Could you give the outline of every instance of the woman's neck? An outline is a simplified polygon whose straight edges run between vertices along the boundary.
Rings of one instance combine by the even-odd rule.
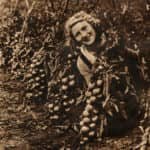
[[[99,53],[100,49],[99,44],[97,43],[95,43],[89,46],[84,45],[81,47],[85,47],[83,48],[85,49],[89,52],[95,54],[93,55],[97,55]]]

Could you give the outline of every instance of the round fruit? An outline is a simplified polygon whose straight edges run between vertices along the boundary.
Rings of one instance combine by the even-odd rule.
[[[86,103],[88,104],[92,104],[91,103],[90,99],[87,99]]]
[[[45,71],[42,69],[40,69],[39,72],[41,72],[41,73]]]
[[[66,62],[69,64],[71,64],[71,61],[69,60]]]
[[[75,100],[73,99],[69,101],[69,104],[72,104],[70,105],[74,104]]]
[[[95,123],[91,123],[90,126],[91,128],[95,128],[96,124]]]
[[[97,89],[93,89],[92,93],[93,91],[93,95],[95,95],[99,94],[101,90],[99,89],[101,88],[95,88]]]
[[[98,68],[98,70],[102,70],[103,68],[103,66],[99,65]]]
[[[85,117],[89,116],[89,112],[86,110],[83,111],[83,116]]]
[[[99,79],[98,81],[97,79],[97,83],[96,81],[97,86],[101,86],[103,81]]]
[[[70,111],[70,108],[66,108],[65,110],[66,112]]]
[[[95,102],[96,101],[96,97],[95,96],[91,96],[89,100],[91,102]]]
[[[94,131],[90,131],[89,134],[90,137],[92,137],[96,134],[95,133]]]
[[[90,121],[91,120],[87,117],[83,118],[83,120],[84,123],[89,123]]]
[[[55,106],[53,104],[49,104],[48,107],[49,108],[51,109]]]
[[[72,55],[70,54],[68,54],[68,58],[72,58]]]
[[[98,114],[98,110],[94,109],[93,108],[93,113]]]
[[[41,64],[42,63],[38,62],[36,64],[37,66]]]
[[[74,79],[75,77],[75,75],[69,75],[69,79]]]
[[[62,83],[67,83],[68,82],[68,78],[66,77],[62,79]]]
[[[84,126],[81,128],[81,132],[88,132],[89,130],[90,129],[86,126]]]
[[[69,86],[74,86],[75,85],[75,81],[73,80],[69,82]]]
[[[30,67],[33,68],[36,66],[33,64],[31,64]]]
[[[33,81],[35,80],[31,79],[27,82],[30,83],[35,82]]]
[[[41,74],[42,79],[44,76],[45,78],[45,74]]]
[[[38,95],[43,95],[43,93],[44,92],[40,91],[39,90]]]
[[[84,124],[84,122],[82,121],[80,121],[80,126],[83,126]]]
[[[92,119],[93,122],[94,120],[94,122],[98,120],[98,116],[95,115]]]
[[[89,138],[85,137],[84,136],[83,141],[87,142],[85,141],[88,141],[88,139]]]
[[[88,97],[90,97],[92,94],[92,92],[88,91],[84,94]]]
[[[88,87],[89,89],[90,90],[94,88],[95,87],[95,83],[89,83]]]
[[[37,74],[37,73],[34,69],[32,72],[33,75]]]
[[[61,98],[66,99],[69,97],[67,95],[62,95],[64,96]]]
[[[45,89],[45,86],[40,86],[40,90],[41,88],[42,90]]]
[[[64,90],[64,91],[68,89],[68,86],[64,85],[62,86],[62,90]]]
[[[54,115],[54,117],[53,115],[51,119],[57,120],[58,118],[59,120],[59,116],[58,115]]]
[[[40,80],[40,77],[36,77],[35,80],[38,81]]]
[[[29,98],[30,98],[34,95],[31,93],[26,93],[26,97]]]
[[[54,109],[54,111],[59,111],[59,106],[55,106]]]
[[[67,102],[63,102],[63,105],[66,106],[69,104]]]
[[[32,77],[32,74],[30,73],[26,75],[26,78],[28,78]]]
[[[83,145],[84,143],[84,141],[80,141],[80,144]]]
[[[39,83],[35,83],[35,86],[39,86],[40,84]]]
[[[93,110],[93,106],[89,104],[87,105],[86,106],[85,110],[89,112],[89,111]]]
[[[37,59],[33,59],[32,62],[35,63],[37,62]]]

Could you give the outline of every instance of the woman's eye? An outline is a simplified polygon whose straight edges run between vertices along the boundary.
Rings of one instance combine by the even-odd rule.
[[[86,30],[86,26],[83,26],[81,30],[84,30],[82,31]]]
[[[90,33],[89,31],[88,35],[92,35],[91,31]]]
[[[79,36],[80,33],[78,31],[75,35],[76,37]]]

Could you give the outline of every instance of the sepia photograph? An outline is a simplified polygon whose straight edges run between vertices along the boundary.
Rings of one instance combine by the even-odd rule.
[[[150,0],[0,0],[0,150],[150,150]]]

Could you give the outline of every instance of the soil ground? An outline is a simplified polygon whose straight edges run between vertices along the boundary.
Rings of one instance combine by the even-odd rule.
[[[22,91],[23,87],[22,84],[17,81],[10,80],[10,76],[2,71],[0,73],[0,150],[33,150],[43,150],[50,149],[48,150],[66,149],[67,147],[66,142],[73,138],[72,130],[71,132],[68,128],[67,130],[61,133],[54,128],[51,128],[45,113],[44,106],[27,106],[23,103],[22,96]],[[141,142],[141,138],[143,134],[140,129],[137,127],[120,137],[108,137],[96,142],[91,143],[86,147],[82,148],[89,150],[95,150],[99,149],[104,150],[131,150],[135,148]],[[75,147],[70,149],[76,149]]]

